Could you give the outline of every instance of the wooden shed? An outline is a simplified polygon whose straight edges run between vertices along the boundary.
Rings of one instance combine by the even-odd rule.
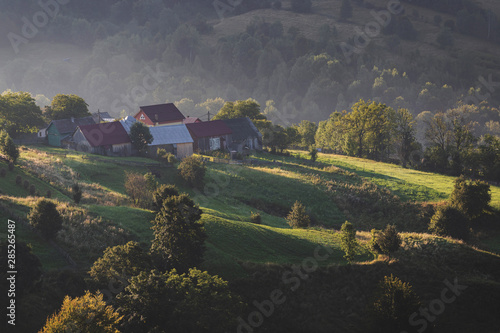
[[[49,145],[57,147],[62,147],[62,143],[63,139],[69,139],[78,127],[79,126],[95,124],[95,123],[92,117],[85,117],[83,118],[72,118],[57,120],[53,120],[49,125],[46,130]]]
[[[156,156],[157,149],[161,148],[175,155],[176,157],[181,159],[193,155],[193,140],[185,124],[181,125],[162,126],[154,127],[150,127],[150,131],[153,137],[153,142],[149,145],[151,156]]]
[[[228,147],[228,143],[232,143],[232,130],[221,120],[215,120],[215,121],[186,124],[186,126],[190,133],[193,139],[193,147],[195,152],[198,151],[202,152],[216,150],[226,150]]]
[[[82,126],[78,127],[73,136],[72,142],[74,149],[91,153],[112,156],[127,156],[131,155],[132,149],[130,138],[123,126],[119,121],[114,122]]]

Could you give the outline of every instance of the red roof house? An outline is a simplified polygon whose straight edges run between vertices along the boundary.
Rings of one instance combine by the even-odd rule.
[[[195,151],[206,151],[223,149],[227,149],[227,143],[232,142],[232,130],[221,120],[214,120],[216,121],[194,123],[186,124],[187,127],[194,141],[193,147]]]
[[[188,116],[189,117],[186,117],[183,121],[184,124],[195,123],[203,122],[198,118],[196,117],[192,117]]]
[[[141,106],[139,112],[133,117],[138,121],[142,122],[148,126],[171,125],[183,124],[185,117],[178,109],[173,103],[164,104],[145,106]]]
[[[131,154],[132,149],[130,137],[123,126],[118,120],[117,122],[103,123],[91,125],[79,126],[73,135],[73,144],[75,149],[92,153],[106,155],[127,156]]]

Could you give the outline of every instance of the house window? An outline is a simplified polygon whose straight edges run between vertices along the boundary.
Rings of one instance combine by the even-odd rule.
[[[141,114],[140,119],[141,120],[145,120],[145,118],[144,114]]]
[[[220,138],[210,138],[210,150],[216,150],[220,149],[221,145],[220,144]]]

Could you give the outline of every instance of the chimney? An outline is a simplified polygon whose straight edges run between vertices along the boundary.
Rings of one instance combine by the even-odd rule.
[[[74,123],[75,122],[75,118],[73,117],[71,117],[71,122]]]
[[[158,114],[155,114],[155,120],[158,121]]]

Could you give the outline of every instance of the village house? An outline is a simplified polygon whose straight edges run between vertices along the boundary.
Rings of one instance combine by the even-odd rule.
[[[73,117],[68,119],[54,120],[50,123],[46,130],[46,134],[48,138],[48,144],[55,147],[62,147],[63,140],[71,139],[72,134],[73,134],[78,126],[90,125],[95,124],[95,122],[92,117],[77,118],[73,118]]]
[[[242,118],[230,119],[226,119],[222,120],[232,131],[232,142],[228,143],[228,146],[231,151],[235,151],[239,153],[243,153],[248,152],[251,150],[262,150],[262,135],[252,122],[247,116]]]
[[[161,148],[173,154],[180,159],[193,155],[193,139],[185,124],[181,125],[150,127],[150,131],[153,137],[153,142],[149,145],[150,149],[149,151],[152,156],[156,156],[157,150]]]
[[[196,117],[192,117],[188,116],[189,117],[186,117],[183,121],[184,124],[195,123],[203,122],[198,118]]]
[[[178,125],[183,123],[185,117],[172,102],[171,103],[156,105],[145,106],[141,106],[139,111],[134,117],[136,120],[141,122],[148,126]]]
[[[132,147],[130,138],[123,125],[118,121],[113,122],[89,125],[79,126],[73,135],[71,144],[71,148],[81,151],[110,156],[130,156],[132,152]]]
[[[194,141],[193,148],[195,152],[201,152],[217,150],[221,149],[225,151],[228,147],[228,143],[232,143],[232,130],[221,120],[215,120],[215,121],[186,124],[186,126],[190,133]]]
[[[95,123],[110,122],[112,122],[116,120],[107,112],[101,112],[99,111],[95,113],[92,113],[92,118],[93,118]]]

